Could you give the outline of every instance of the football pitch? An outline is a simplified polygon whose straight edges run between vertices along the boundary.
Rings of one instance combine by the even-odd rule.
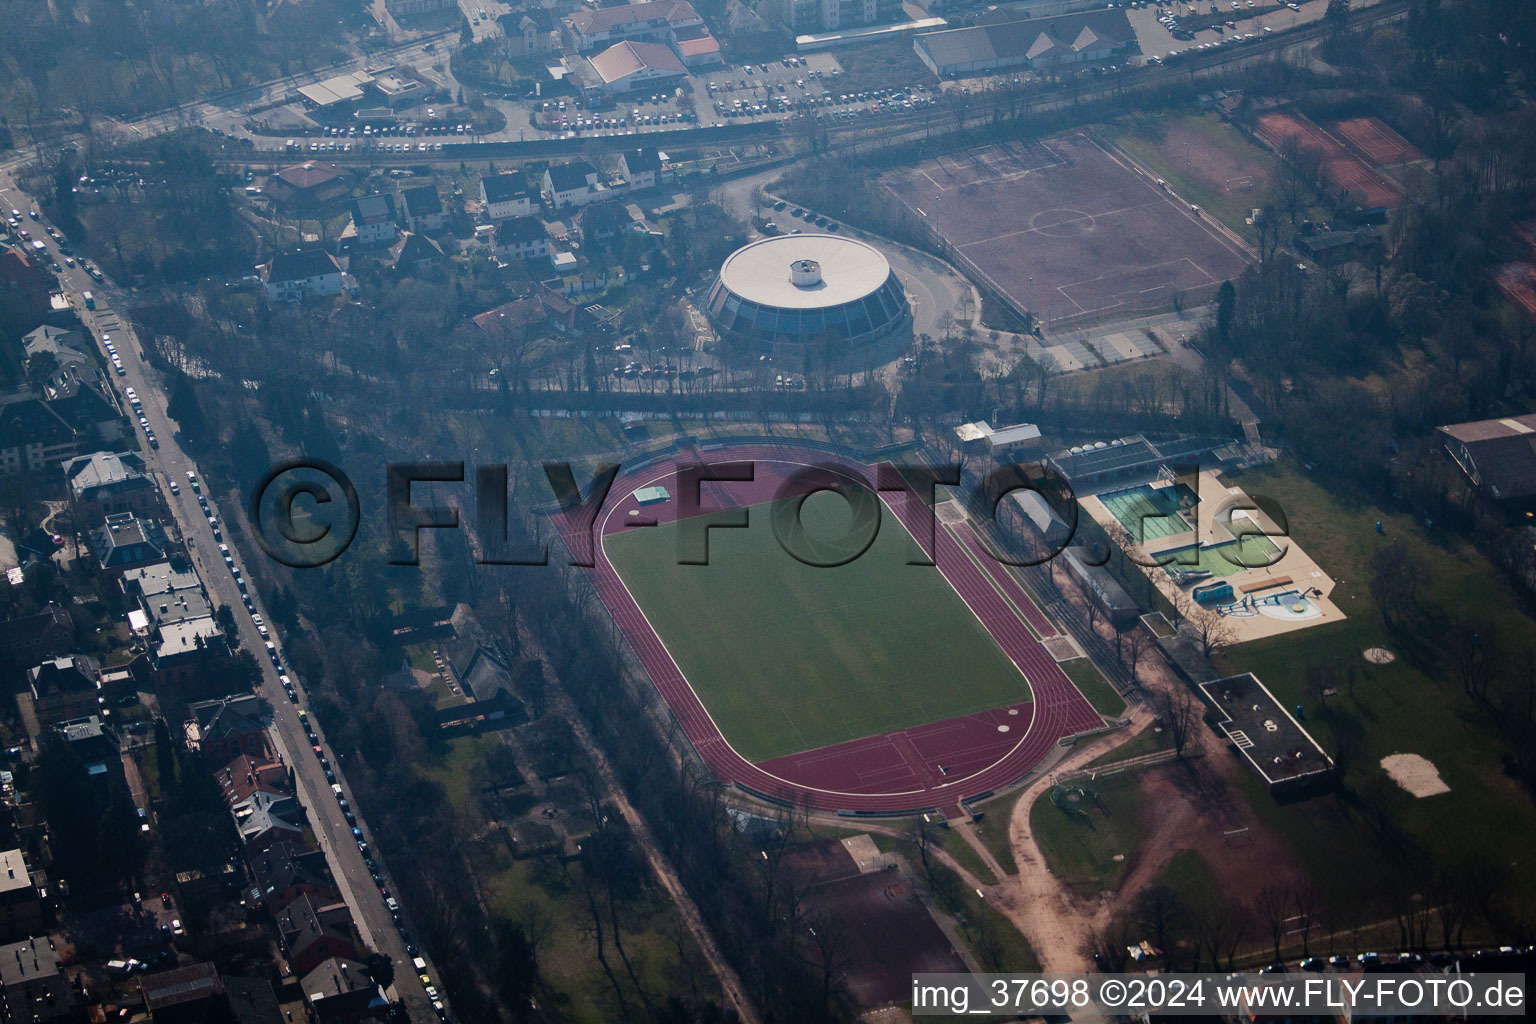
[[[727,741],[741,756],[754,763],[843,742],[1031,700],[1025,678],[935,567],[907,565],[924,555],[890,509],[883,509],[877,536],[869,549],[851,563],[830,569],[806,565],[781,549],[772,524],[773,502],[749,508],[749,528],[710,530],[708,566],[678,564],[680,524],[674,522],[604,536],[604,552]],[[845,535],[852,519],[847,504],[834,494],[821,493],[805,501],[800,517],[808,538],[830,541]]]

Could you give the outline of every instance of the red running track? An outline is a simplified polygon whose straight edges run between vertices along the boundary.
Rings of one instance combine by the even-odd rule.
[[[994,580],[1047,637],[1057,632],[1015,580],[984,553],[967,527],[961,529],[984,571],[942,524],[935,532],[934,559],[939,570],[1027,679],[1035,699],[1026,703],[857,740],[754,764],[741,757],[727,742],[598,544],[592,578],[597,592],[698,753],[721,780],[770,797],[799,802],[823,811],[898,812],[938,807],[958,815],[962,799],[1012,783],[1038,764],[1062,737],[1100,728],[1104,722],[994,587]],[[758,505],[785,495],[790,475],[812,464],[864,482],[874,480],[870,467],[819,449],[744,444],[699,451],[696,457],[674,457],[620,473],[596,521],[600,537],[648,521],[670,521],[678,516],[677,473],[680,466],[693,463],[751,462],[755,468],[753,481],[705,482],[700,489],[705,511]],[[898,496],[883,493],[884,506],[918,539],[925,515],[915,492],[907,490]],[[640,507],[632,492],[653,483],[668,487],[675,499],[663,505]],[[562,532],[574,525],[555,517]]]

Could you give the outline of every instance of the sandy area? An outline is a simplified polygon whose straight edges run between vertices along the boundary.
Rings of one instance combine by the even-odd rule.
[[[1416,754],[1393,754],[1381,760],[1380,765],[1396,783],[1414,796],[1422,798],[1448,792],[1451,788],[1443,782],[1434,763]]]

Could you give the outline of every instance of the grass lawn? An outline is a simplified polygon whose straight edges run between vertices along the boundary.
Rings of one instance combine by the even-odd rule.
[[[1009,824],[1015,804],[1020,797],[1019,793],[1015,792],[972,806],[973,812],[984,812],[984,818],[973,826],[984,844],[1007,874],[1016,874],[1018,869],[1009,840]]]
[[[1215,879],[1201,855],[1192,850],[1181,850],[1173,856],[1154,879],[1154,884],[1166,884],[1179,894],[1183,906],[1189,911],[1197,913],[1212,907],[1223,899]]]
[[[855,560],[837,568],[813,568],[793,558],[778,545],[770,503],[751,509],[751,529],[710,531],[709,566],[678,565],[678,523],[611,536],[604,540],[606,553],[730,744],[746,758],[757,761],[1030,700],[1029,684],[938,571],[906,563],[922,557],[918,544],[886,513],[872,547]],[[847,504],[834,494],[820,494],[803,503],[801,518],[810,539],[843,537],[851,519]]]
[[[1500,730],[1509,714],[1524,714],[1524,691],[1494,681],[1487,704],[1466,695],[1447,647],[1450,624],[1459,616],[1478,622],[1496,651],[1495,664],[1512,667],[1536,630],[1513,594],[1484,558],[1456,537],[1428,532],[1410,517],[1390,515],[1340,489],[1327,489],[1286,461],[1237,478],[1250,494],[1266,493],[1280,502],[1288,515],[1290,533],[1339,584],[1331,597],[1350,618],[1288,636],[1244,644],[1226,651],[1218,666],[1227,672],[1254,671],[1286,707],[1303,705],[1309,730],[1331,751],[1338,736],[1358,733],[1355,752],[1347,759],[1344,792],[1287,805],[1275,804],[1248,773],[1243,774],[1246,795],[1262,819],[1289,841],[1300,861],[1329,896],[1345,906],[1362,897],[1358,879],[1378,870],[1384,858],[1418,854],[1432,862],[1455,867],[1477,858],[1505,865],[1523,863],[1536,822],[1531,796],[1503,774],[1500,757],[1509,741]],[[1370,559],[1379,548],[1399,538],[1424,565],[1430,577],[1405,625],[1389,631],[1370,592]],[[1414,753],[1431,760],[1452,792],[1417,800],[1390,781],[1378,763],[1391,753]],[[1356,675],[1325,702],[1307,686],[1307,669],[1313,666]],[[1528,900],[1536,893],[1536,875],[1512,870],[1502,888],[1511,901]],[[1385,646],[1399,656],[1390,666],[1373,667],[1360,654],[1371,646]],[[1374,532],[1379,519],[1386,536]]]
[[[1250,243],[1258,241],[1254,228],[1244,222],[1254,208],[1264,206],[1265,189],[1261,186],[1245,191],[1229,189],[1226,179],[1232,171],[1255,178],[1266,175],[1272,180],[1280,171],[1275,157],[1251,143],[1214,112],[1184,116],[1141,119],[1136,123],[1117,126],[1111,137],[1117,145],[1168,182],[1178,197],[1201,206]],[[1198,162],[1187,162],[1187,153],[1181,139],[1220,153],[1232,165],[1204,175]],[[1223,180],[1212,180],[1211,173]]]
[[[1159,730],[1149,727],[1138,736],[1108,752],[1086,765],[1089,769],[1169,749],[1173,746],[1171,737],[1167,729]]]
[[[1078,658],[1060,663],[1061,668],[1099,713],[1111,717],[1118,717],[1126,711],[1126,703],[1089,658]]]
[[[495,734],[472,736],[457,736],[428,748],[417,764],[421,774],[442,786],[446,797],[456,810],[474,820],[479,816],[477,796],[474,791],[475,768],[481,763],[487,752],[500,742]]]
[[[984,884],[995,884],[997,880],[994,874],[977,851],[955,830],[947,828],[940,830],[941,845],[943,849],[980,881]]]
[[[615,1019],[618,1011],[612,989],[597,962],[582,890],[580,865],[561,865],[551,857],[515,860],[503,844],[479,846],[471,860],[492,917],[524,924],[531,919],[541,922],[537,953],[542,978],[554,988],[560,1019],[597,1024]],[[652,1002],[660,1002],[667,993],[691,988],[673,938],[677,922],[670,904],[658,890],[648,889],[633,899],[620,915],[624,945]],[[714,992],[715,984],[690,936],[684,936],[683,944],[695,966],[694,977],[703,995]],[[632,987],[612,945],[612,934],[604,920],[604,937],[607,953],[634,1009],[637,1004]]]
[[[1068,813],[1053,803],[1049,794],[1041,795],[1031,810],[1031,827],[1036,843],[1052,872],[1066,884],[1095,892],[1117,888],[1130,866],[1148,830],[1139,788],[1132,774],[1103,782],[1097,787],[1103,810],[1088,802],[1085,814]]]

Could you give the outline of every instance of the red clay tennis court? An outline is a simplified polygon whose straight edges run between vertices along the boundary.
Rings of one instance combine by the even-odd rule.
[[[1425,156],[1397,133],[1375,117],[1363,117],[1340,121],[1332,126],[1333,132],[1354,147],[1368,162],[1377,167],[1387,167],[1423,160]]]
[[[963,816],[962,800],[1012,784],[1038,764],[1062,738],[1102,728],[1103,720],[1048,653],[1026,620],[1048,621],[1036,606],[1024,611],[1018,605],[1028,594],[1003,589],[942,523],[935,531],[934,559],[940,573],[1029,683],[1033,701],[917,726],[753,764],[733,749],[598,543],[591,577],[599,596],[697,752],[722,781],[773,799],[801,803],[817,809],[866,813],[898,813],[937,807],[952,816]],[[757,505],[782,495],[785,484],[806,465],[833,465],[854,478],[874,482],[875,468],[821,449],[752,444],[696,449],[640,463],[619,475],[597,520],[600,538],[622,530],[639,518],[669,521],[678,514],[678,502],[640,504],[636,491],[659,485],[677,494],[679,467],[694,463],[752,462],[755,476],[751,481],[704,485],[700,498],[709,510]],[[886,511],[916,538],[923,535],[924,522],[915,494],[881,494]],[[571,528],[561,516],[556,519],[561,531]]]
[[[1355,156],[1338,140],[1302,115],[1276,112],[1259,115],[1257,135],[1278,151],[1288,139],[1295,139],[1300,148],[1317,151],[1321,155],[1323,176],[1337,189],[1348,192],[1361,206],[1395,208],[1400,200],[1400,192],[1390,181]]]

